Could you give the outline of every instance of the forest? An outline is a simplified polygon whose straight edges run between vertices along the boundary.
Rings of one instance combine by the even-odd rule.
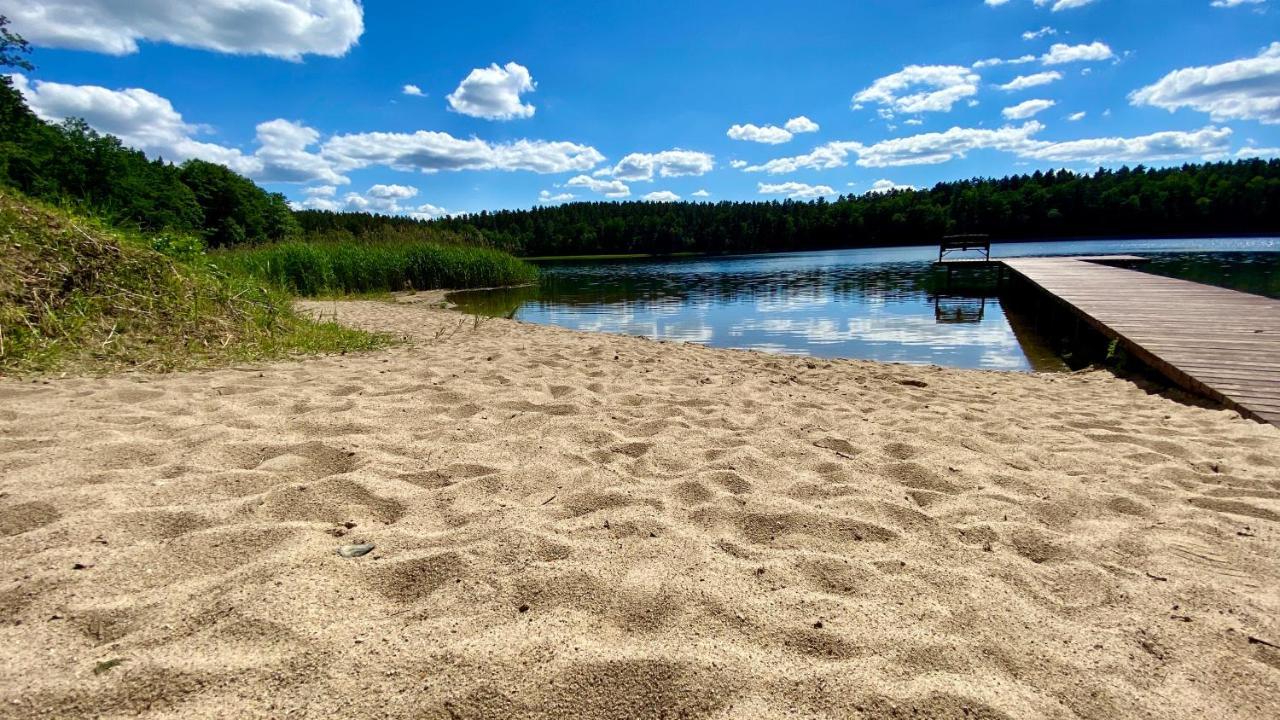
[[[707,203],[594,202],[481,213],[432,221],[431,226],[478,232],[488,244],[523,256],[618,253],[739,252],[932,244],[947,233],[988,233],[995,239],[1256,234],[1280,232],[1280,160],[1253,159],[1156,169],[1142,167],[1099,170],[1089,175],[1060,170],[999,178],[940,183],[931,188],[842,196],[835,200]]]

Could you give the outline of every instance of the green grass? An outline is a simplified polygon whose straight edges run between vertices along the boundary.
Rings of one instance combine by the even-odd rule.
[[[539,273],[534,266],[501,251],[471,246],[437,244],[426,242],[292,242],[234,250],[214,256],[216,262],[225,267],[251,275],[300,295],[313,296],[356,293],[363,294],[405,290],[460,289],[513,286],[535,282]]]
[[[343,352],[370,349],[386,344],[386,338],[330,323],[317,323],[293,312],[290,295],[250,276],[224,270],[206,256],[198,240],[178,234],[142,235],[110,229],[97,221],[29,199],[13,191],[0,189],[0,374],[23,374],[61,370],[99,371],[134,368],[163,371],[300,354]]]

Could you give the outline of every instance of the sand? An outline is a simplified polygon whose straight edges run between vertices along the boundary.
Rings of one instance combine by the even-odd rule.
[[[412,343],[381,352],[194,373],[0,381],[0,717],[773,718],[1273,718],[1279,715],[1280,585],[1280,429],[1159,394],[1101,370],[1067,375],[1028,375],[770,356],[466,317],[422,303],[312,304],[352,324],[406,335]],[[366,542],[377,547],[363,558],[340,558],[338,546]]]

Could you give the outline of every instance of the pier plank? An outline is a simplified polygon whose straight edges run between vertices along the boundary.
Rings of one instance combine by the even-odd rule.
[[[1127,255],[1119,258],[1077,257],[1049,258],[1010,258],[998,260],[1015,275],[1060,302],[1078,316],[1180,387],[1209,397],[1251,418],[1280,426],[1280,301],[1227,289],[1115,267],[1113,263],[1130,263],[1139,260]]]

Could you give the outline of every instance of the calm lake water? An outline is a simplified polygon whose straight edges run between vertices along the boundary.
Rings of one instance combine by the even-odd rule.
[[[455,293],[448,298],[467,311],[571,328],[780,353],[1021,371],[1061,369],[1065,367],[1015,307],[1003,307],[994,287],[948,288],[932,267],[936,248],[914,247],[646,260],[543,263],[539,287]],[[1128,253],[1151,258],[1143,270],[1280,298],[1280,237],[998,244],[993,249],[993,257]]]

